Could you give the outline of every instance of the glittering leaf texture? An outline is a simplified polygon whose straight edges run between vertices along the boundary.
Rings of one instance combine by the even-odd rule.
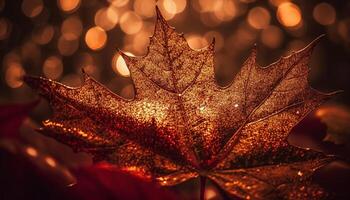
[[[318,40],[314,41],[303,49],[264,68],[257,65],[255,47],[238,74],[228,86],[222,87],[216,83],[214,72],[214,41],[207,47],[196,51],[189,47],[184,37],[167,24],[157,8],[157,19],[154,34],[151,38],[147,54],[141,57],[131,57],[120,52],[130,70],[136,93],[134,99],[125,99],[112,92],[84,73],[84,82],[81,87],[72,88],[44,78],[25,77],[26,83],[36,90],[50,102],[54,112],[52,118],[43,122],[42,132],[51,136],[77,150],[91,153],[95,160],[105,160],[129,171],[154,180],[165,186],[171,186],[199,176],[208,177],[233,197],[247,199],[323,199],[327,194],[323,189],[310,180],[313,172],[333,159],[320,153],[291,146],[287,141],[288,132],[308,113],[334,94],[323,94],[311,88],[307,79],[309,70],[308,65],[312,51]]]

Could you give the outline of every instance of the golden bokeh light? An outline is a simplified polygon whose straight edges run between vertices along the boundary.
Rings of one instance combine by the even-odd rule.
[[[153,17],[155,15],[155,11],[154,9],[156,4],[156,0],[135,0],[134,4],[133,6],[136,13],[141,16],[147,18]]]
[[[65,12],[71,12],[77,10],[79,8],[81,1],[79,0],[58,0],[57,2],[60,9]]]
[[[6,70],[5,75],[5,80],[8,86],[12,88],[18,88],[22,86],[23,85],[23,81],[22,78],[25,73],[25,72],[21,64],[16,62],[13,62],[12,64],[11,62]]]
[[[119,17],[118,10],[111,6],[109,7],[105,7],[98,10],[95,15],[94,22],[95,20],[95,25],[98,26],[107,31],[113,29],[116,25],[118,22]]]
[[[52,39],[54,35],[55,31],[53,26],[51,25],[47,25],[43,26],[40,26],[35,28],[32,33],[32,40],[36,43],[40,45],[44,45],[49,43]]]
[[[280,47],[281,44],[283,40],[283,33],[281,29],[279,27],[271,25],[272,26],[269,26],[265,29],[262,31],[261,38],[262,43],[266,46],[272,48],[276,48]]]
[[[126,6],[129,2],[129,0],[108,0],[108,3],[109,1],[111,5],[115,7],[121,7]]]
[[[185,36],[189,46],[193,49],[200,49],[206,47],[208,44],[207,40],[203,37],[197,34],[189,34]]]
[[[140,31],[139,33],[135,34],[132,40],[132,47],[135,52],[137,55],[141,55],[145,53],[146,50],[148,45],[149,45],[149,38],[150,36],[148,32],[146,31]]]
[[[23,0],[22,3],[21,8],[23,13],[28,17],[32,18],[38,16],[43,10],[44,6],[42,0]]]
[[[127,66],[125,61],[122,57],[122,56],[117,53],[113,58],[112,61],[112,68],[114,72],[120,75],[125,77],[129,77],[130,76],[130,72]],[[134,55],[128,52],[124,52],[127,55],[132,56]]]
[[[237,9],[236,5],[233,1],[229,0],[223,0],[219,1],[216,1],[216,3],[214,7],[214,14],[217,19],[221,21],[229,21],[233,19],[237,14]]]
[[[266,27],[270,24],[271,17],[269,12],[266,8],[260,7],[255,7],[249,11],[247,18],[249,25],[256,29],[262,29]]]
[[[162,5],[166,12],[170,14],[175,14],[178,12],[176,12],[177,10],[175,2],[172,0],[163,0],[162,3]]]
[[[37,157],[38,155],[38,153],[36,149],[32,147],[28,147],[24,149],[26,150],[25,151],[29,156],[33,157]]]
[[[3,57],[3,59],[2,63],[4,67],[8,67],[9,66],[13,63],[20,63],[21,61],[21,57],[16,53],[18,52],[14,52],[12,51],[10,52]]]
[[[78,16],[71,16],[64,20],[61,26],[61,32],[63,37],[67,40],[75,40],[79,38],[82,32],[83,28],[82,22]]]
[[[277,18],[279,22],[283,25],[287,27],[293,27],[297,26],[301,23],[302,19],[301,12],[298,6],[295,4],[288,2],[287,2],[279,5],[277,11]]]
[[[85,37],[85,41],[88,47],[93,50],[98,50],[104,47],[107,41],[107,36],[106,32],[100,27],[97,26],[90,28],[86,33]]]
[[[180,13],[184,11],[185,10],[187,5],[187,1],[185,0],[173,0],[176,6],[176,13]]]
[[[54,158],[47,156],[47,158],[46,156],[44,160],[45,162],[45,163],[51,167],[56,167],[57,165],[57,164]]]
[[[334,23],[336,19],[336,12],[333,6],[327,3],[318,3],[313,10],[313,16],[314,18],[319,24],[324,25],[330,25]]]
[[[1,18],[0,21],[0,40],[2,40],[7,39],[10,35],[12,29],[12,25],[11,24],[7,19],[3,18]]]
[[[124,32],[127,34],[134,34],[138,33],[141,29],[143,25],[143,22],[140,16],[134,12],[132,11],[128,11],[123,14],[120,19],[120,26],[123,32]]]
[[[205,199],[208,200],[212,200],[217,199],[219,194],[218,193],[214,188],[215,187],[211,187],[211,186],[207,188],[205,192]]]
[[[174,1],[170,0],[158,0],[157,3],[158,7],[162,14],[164,18],[164,19],[169,20],[173,19],[175,17],[176,13],[176,5]]]
[[[61,58],[60,58],[57,56],[50,56],[44,61],[43,68],[43,73],[47,78],[55,80],[60,78],[63,72],[63,64]]]
[[[61,36],[58,40],[58,42],[57,47],[61,55],[66,56],[70,56],[76,52],[79,47],[79,40],[67,40],[65,37]]]
[[[159,4],[168,14],[173,15],[183,12],[185,9],[187,4],[186,0],[161,0]]]

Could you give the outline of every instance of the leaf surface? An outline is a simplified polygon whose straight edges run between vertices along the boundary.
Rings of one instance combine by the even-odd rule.
[[[255,47],[240,71],[228,86],[222,88],[216,84],[214,70],[214,42],[207,47],[199,50],[194,50],[189,47],[184,37],[169,26],[157,8],[157,19],[154,34],[151,38],[147,54],[141,57],[131,57],[120,52],[129,67],[136,91],[135,98],[131,100],[122,98],[84,73],[84,82],[81,87],[71,88],[45,78],[25,77],[26,82],[50,101],[54,111],[53,117],[43,123],[43,132],[47,133],[78,150],[86,151],[94,155],[96,160],[106,160],[126,170],[141,172],[147,177],[157,180],[161,185],[174,185],[198,176],[206,176],[215,182],[233,196],[249,199],[280,198],[297,198],[317,199],[325,196],[326,192],[310,181],[314,171],[333,159],[320,153],[291,146],[287,141],[288,132],[308,113],[333,95],[324,94],[311,88],[307,79],[309,70],[308,65],[312,51],[318,40],[314,41],[303,49],[279,60],[267,67],[259,67],[256,62],[256,49]]]

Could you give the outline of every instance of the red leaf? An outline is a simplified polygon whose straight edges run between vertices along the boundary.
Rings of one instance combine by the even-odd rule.
[[[163,189],[158,188],[156,184],[148,182],[140,178],[124,172],[117,168],[113,166],[106,164],[98,164],[93,166],[77,170],[75,174],[77,177],[77,184],[72,187],[74,196],[75,195],[80,199],[90,200],[101,199],[145,199],[143,200],[152,199],[156,200],[159,199],[168,199],[170,200],[175,198],[170,192]]]

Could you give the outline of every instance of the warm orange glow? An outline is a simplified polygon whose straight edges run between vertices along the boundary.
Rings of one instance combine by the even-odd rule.
[[[27,147],[25,150],[25,151],[29,156],[33,157],[37,157],[38,155],[38,153],[36,149],[32,147]]]
[[[61,30],[62,36],[67,40],[74,40],[78,39],[82,32],[83,27],[80,18],[77,16],[72,16],[68,18],[62,23]]]
[[[107,35],[105,31],[101,28],[97,26],[90,28],[87,32],[85,36],[85,41],[88,47],[93,50],[98,50],[104,47],[106,43],[107,39]]]
[[[58,0],[58,5],[61,9],[62,10],[66,12],[69,12],[74,11],[79,7],[81,2],[79,1],[81,0]]]
[[[203,24],[209,27],[214,27],[220,24],[222,21],[216,16],[211,13],[207,12],[202,12],[204,13],[200,13],[200,19]]]
[[[123,31],[127,34],[133,34],[138,33],[141,29],[143,25],[143,21],[142,21],[141,17],[134,12],[130,11],[126,12],[125,12],[120,19],[120,26]]]
[[[229,42],[231,47],[233,47],[237,49],[246,49],[248,46],[253,44],[256,40],[257,35],[256,31],[249,26],[249,25],[244,24],[239,27],[239,28],[231,37],[228,42]]]
[[[167,12],[171,14],[176,14],[177,8],[175,2],[172,0],[163,0],[163,6],[166,11]]]
[[[94,20],[95,20],[95,24],[100,27],[107,31],[113,29],[116,25],[118,22],[119,16],[117,11],[118,10],[113,7],[107,7],[99,9],[97,12],[96,12]]]
[[[133,175],[141,178],[146,180],[151,178],[145,171],[145,170],[136,166],[131,166],[127,167],[124,167],[120,169],[124,171],[125,171]]]
[[[157,3],[158,7],[160,10],[164,18],[164,19],[169,20],[173,18],[176,14],[176,5],[174,1],[172,0],[159,0]]]
[[[28,17],[32,18],[38,16],[42,11],[44,7],[42,0],[23,0],[21,7],[22,8],[22,12]]]
[[[79,46],[79,41],[77,40],[68,40],[64,38],[66,37],[61,36],[58,41],[58,46],[57,46],[59,51],[61,55],[65,56],[69,56],[75,53],[77,50]]]
[[[3,59],[2,63],[4,67],[8,67],[9,66],[13,63],[19,63],[21,62],[21,58],[18,54],[14,52],[11,52],[7,54],[3,57]]]
[[[281,29],[276,26],[270,26],[268,27],[262,31],[261,38],[263,44],[268,47],[273,48],[277,48],[281,45],[283,38],[283,34],[281,30]]]
[[[154,0],[135,0],[133,7],[134,7],[135,12],[139,15],[143,17],[150,18],[148,17],[153,17],[155,14],[154,7],[155,9],[156,1]]]
[[[63,70],[63,66],[62,61],[58,56],[49,56],[45,61],[43,65],[43,72],[46,77],[54,80],[58,79],[62,74]]]
[[[248,14],[247,20],[250,26],[251,26],[256,29],[262,29],[268,26],[270,22],[271,18],[270,14],[267,9],[266,9],[262,7],[256,7],[252,9],[251,9]]]
[[[50,25],[44,25],[46,26],[39,27],[33,30],[32,37],[33,41],[38,44],[43,45],[44,45],[50,42],[52,39],[54,35],[54,27]]]
[[[0,21],[0,40],[2,40],[7,39],[11,32],[11,25],[5,18],[1,18]]]
[[[201,12],[211,12],[215,11],[215,8],[222,3],[222,0],[215,1],[211,0],[199,0],[198,3],[199,3],[200,11]]]
[[[133,39],[132,45],[133,49],[137,53],[141,55],[145,53],[146,50],[148,45],[149,45],[149,39],[150,35],[145,31],[141,31],[135,35]]]
[[[192,49],[200,49],[208,45],[207,41],[206,40],[206,39],[199,35],[195,34],[191,34],[186,36],[186,39],[189,45]]]
[[[294,27],[300,24],[302,19],[301,12],[298,6],[292,3],[288,2],[284,3],[283,3],[278,7],[277,14],[277,18],[281,24],[287,27]]]
[[[5,80],[8,86],[12,88],[18,88],[22,86],[23,84],[22,78],[25,73],[25,72],[21,64],[19,63],[10,63],[5,73]]]
[[[288,2],[292,0],[269,0],[270,4],[272,4],[272,5],[277,7],[281,4],[285,2]]]
[[[216,190],[212,187],[207,187],[205,191],[205,199],[209,200],[213,200],[217,198],[218,196],[218,194]]]
[[[117,7],[122,7],[128,4],[129,0],[108,0],[111,4],[112,6]]]
[[[234,2],[229,0],[224,0],[226,1],[216,1],[216,3],[214,7],[215,8],[214,13],[215,16],[218,20],[223,21],[229,21],[233,19],[237,14],[237,8]]]
[[[172,0],[175,2],[176,6],[176,12],[179,13],[183,12],[185,9],[187,5],[187,1],[185,0]]]
[[[117,73],[121,75],[121,76],[128,77],[130,76],[130,72],[126,64],[124,59],[118,54],[117,54],[113,57],[112,62],[112,69]],[[130,56],[132,56],[132,54],[127,52],[123,52],[126,54]]]
[[[333,6],[327,3],[321,3],[316,5],[313,11],[313,15],[314,19],[320,24],[323,25],[330,25],[334,23],[336,19],[336,14],[335,10]]]
[[[56,160],[55,162],[54,158],[48,156],[48,157],[45,158],[45,160],[46,164],[50,166],[51,167],[56,167],[57,165]]]

